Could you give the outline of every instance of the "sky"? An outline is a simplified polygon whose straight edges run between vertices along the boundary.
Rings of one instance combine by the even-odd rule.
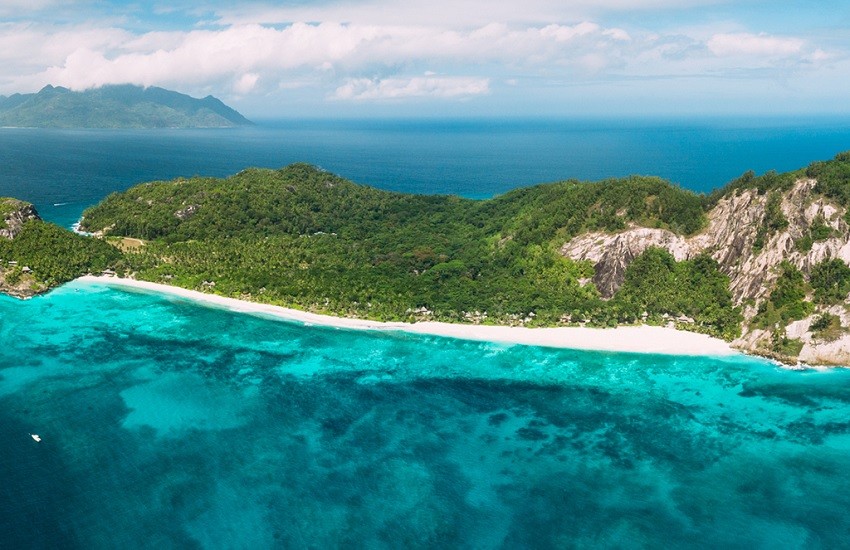
[[[845,0],[516,0],[298,0],[283,2],[188,1],[144,2],[109,0],[0,0],[0,95],[35,92],[49,83],[79,90],[119,83],[159,86],[199,97],[213,94],[250,118],[395,116],[707,116],[850,114],[850,11]]]

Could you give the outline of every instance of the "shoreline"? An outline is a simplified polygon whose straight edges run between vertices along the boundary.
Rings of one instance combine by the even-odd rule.
[[[644,325],[609,328],[565,327],[533,328],[436,322],[385,322],[318,314],[295,309],[220,296],[163,284],[116,277],[87,275],[74,280],[79,282],[132,289],[174,296],[242,313],[261,314],[306,325],[317,325],[343,329],[383,331],[400,331],[417,334],[487,342],[594,351],[694,356],[744,356],[723,340],[702,334],[670,328]]]

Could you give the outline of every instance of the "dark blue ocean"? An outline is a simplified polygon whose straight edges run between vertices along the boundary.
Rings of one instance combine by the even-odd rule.
[[[794,371],[749,357],[670,356],[585,352],[467,341],[392,332],[351,331],[304,325],[208,307],[182,299],[74,282],[28,302],[0,296],[0,548],[840,548],[850,541],[850,369]],[[0,193],[35,201],[45,217],[68,226],[88,204],[139,181],[195,174],[226,175],[251,165],[280,166],[293,161],[310,161],[359,182],[400,190],[486,196],[520,185],[573,177],[592,179],[636,173],[657,174],[705,191],[746,170],[791,169],[850,148],[850,132],[837,125],[755,125],[688,125],[636,123],[300,123],[225,131],[74,131],[0,130]]]
[[[246,128],[219,130],[66,130],[0,129],[0,196],[14,196],[35,203],[43,217],[69,227],[84,209],[110,193],[146,181],[196,175],[227,176],[250,166],[276,168],[295,162],[308,162],[362,184],[404,192],[457,194],[475,198],[489,197],[517,187],[572,178],[592,180],[636,174],[659,176],[701,193],[710,191],[751,169],[759,173],[774,169],[782,172],[804,167],[814,160],[831,158],[838,152],[850,149],[850,119],[806,119],[604,120],[489,120],[277,121]]]

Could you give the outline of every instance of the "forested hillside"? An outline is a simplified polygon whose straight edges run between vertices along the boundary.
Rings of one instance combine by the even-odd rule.
[[[352,183],[308,164],[295,164],[279,170],[249,169],[228,178],[196,178],[147,183],[110,196],[84,213],[82,228],[100,238],[85,238],[39,220],[31,204],[0,198],[0,291],[22,296],[33,295],[82,274],[112,268],[125,276],[319,312],[384,320],[430,320],[534,326],[572,325],[611,326],[624,323],[670,324],[727,338],[740,348],[789,360],[850,364],[850,153],[793,172],[756,175],[750,171],[709,196],[697,195],[654,177],[637,177],[586,183],[571,180],[519,189],[489,200],[395,193]]]
[[[72,91],[67,88],[47,86],[35,94],[15,94],[9,97],[0,97],[0,126],[56,128],[173,128],[228,127],[252,124],[239,113],[212,96],[201,99],[196,99],[186,95],[156,87],[145,88],[131,85],[110,85],[83,91]]]
[[[29,297],[85,274],[93,272],[98,273],[108,268],[121,266],[122,253],[102,240],[87,238],[41,220],[31,204],[9,198],[0,198],[0,292],[20,297]]]
[[[84,229],[146,240],[146,245],[127,253],[127,262],[139,278],[320,311],[386,320],[424,319],[538,325],[584,322],[605,325],[683,315],[693,318],[692,328],[732,338],[739,332],[739,312],[732,307],[727,278],[708,256],[677,264],[665,251],[654,252],[630,269],[623,290],[612,300],[603,300],[591,280],[593,264],[565,258],[558,250],[566,239],[586,231],[618,231],[635,224],[691,235],[705,225],[704,198],[656,178],[638,177],[591,183],[570,181],[521,189],[491,200],[479,201],[449,196],[426,196],[395,193],[354,184],[309,165],[297,164],[278,170],[249,169],[227,179],[196,178],[144,184],[110,197],[84,214]]]

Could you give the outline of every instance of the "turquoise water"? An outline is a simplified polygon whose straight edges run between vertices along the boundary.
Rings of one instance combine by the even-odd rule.
[[[354,181],[396,191],[457,194],[477,198],[489,197],[520,186],[572,178],[591,180],[640,174],[661,176],[696,191],[711,191],[750,169],[760,173],[772,169],[784,171],[805,167],[813,160],[828,159],[850,147],[850,121],[822,118],[791,119],[611,120],[522,119],[492,120],[432,120],[326,121],[295,120],[264,123],[255,127],[222,130],[65,130],[0,129],[0,196],[12,196],[34,202],[44,218],[67,227],[76,222],[85,207],[97,203],[109,193],[146,181],[196,175],[227,176],[250,166],[278,168],[296,161],[315,164]]]
[[[846,545],[850,531],[850,370],[789,371],[757,359],[610,354],[490,344],[398,333],[366,333],[300,325],[200,306],[180,299],[74,283],[27,303],[0,297],[0,546],[11,548],[331,548],[546,548],[665,547],[832,548]],[[37,444],[27,434],[40,433],[44,442]]]

